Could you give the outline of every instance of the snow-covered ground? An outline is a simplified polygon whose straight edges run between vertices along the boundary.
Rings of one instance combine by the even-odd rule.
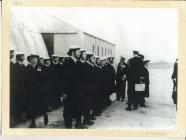
[[[131,112],[124,110],[127,106],[125,100],[124,102],[114,101],[112,105],[107,108],[102,114],[102,115],[96,118],[94,126],[88,127],[91,129],[114,129],[144,129],[142,130],[151,129],[159,129],[164,130],[171,129],[171,130],[176,128],[176,109],[174,104],[173,104],[171,96],[172,92],[172,81],[171,79],[172,69],[150,69],[150,97],[146,99],[148,107],[147,108],[143,108],[141,107],[137,110],[129,111]],[[37,117],[36,124],[37,122],[37,127],[41,128],[43,127],[48,128],[64,128],[64,124],[62,115],[63,109],[63,107],[61,108],[49,113],[49,123],[47,127],[43,126],[43,118],[42,116],[38,118]],[[17,128],[24,127],[28,127],[29,125],[29,121],[26,122],[26,123],[18,125]],[[113,94],[111,98],[115,101],[115,94]]]

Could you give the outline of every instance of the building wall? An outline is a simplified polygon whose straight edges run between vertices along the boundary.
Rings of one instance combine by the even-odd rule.
[[[80,39],[78,34],[76,33],[62,33],[58,34],[54,34],[54,54],[65,56],[67,55],[67,52],[70,46],[76,45],[80,45]]]
[[[96,38],[90,35],[84,33],[83,36],[83,41],[82,39],[83,43],[83,46],[82,47],[86,49],[88,52],[96,54],[95,53],[96,39]]]
[[[102,56],[111,55],[115,56],[114,52],[115,50],[115,46],[101,39],[97,38],[94,36],[90,35],[86,33],[80,32],[76,32],[78,33],[60,33],[54,34],[54,54],[65,56],[66,55],[68,50],[70,46],[75,45],[77,45],[81,47],[82,48],[88,50],[86,51],[95,54],[93,55]]]
[[[115,53],[115,46],[110,44],[110,43],[107,42],[98,38],[97,39],[97,49],[99,46],[99,56],[101,56],[110,55],[115,56],[114,51]]]
[[[115,46],[103,40],[93,36],[86,33],[84,33],[83,38],[83,48],[87,49],[89,52],[93,53],[98,56],[112,55],[115,56]]]

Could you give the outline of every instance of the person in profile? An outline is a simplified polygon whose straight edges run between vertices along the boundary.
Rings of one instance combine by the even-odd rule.
[[[174,64],[174,68],[173,73],[171,79],[172,77],[173,83],[173,90],[172,97],[173,101],[176,106],[177,109],[177,71],[178,63],[178,59],[176,59],[176,62]]]
[[[14,68],[13,75],[14,75],[13,79],[13,83],[11,83],[13,87],[13,95],[12,99],[13,103],[12,102],[13,106],[12,111],[14,117],[14,121],[17,123],[20,123],[25,122],[26,114],[26,104],[25,100],[26,96],[25,89],[25,66],[24,64],[25,56],[24,52],[17,52],[16,55],[16,63],[14,64]]]
[[[125,62],[125,58],[121,57],[120,61],[117,68],[116,79],[116,94],[117,98],[116,96],[117,101],[124,101],[125,97],[126,87],[126,80],[127,68],[127,64]]]
[[[138,96],[138,92],[137,94],[135,90],[135,85],[140,83],[142,79],[143,80],[144,79],[143,74],[143,67],[144,67],[142,59],[139,56],[139,52],[137,51],[133,51],[133,56],[130,60],[129,58],[128,65],[127,76],[128,86],[128,107],[126,109],[127,111],[131,111],[132,110],[131,105],[132,107],[132,104],[135,111],[138,107],[139,100]]]

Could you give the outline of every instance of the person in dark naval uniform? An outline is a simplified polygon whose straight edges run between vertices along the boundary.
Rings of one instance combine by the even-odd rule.
[[[53,99],[52,101],[53,95],[52,80],[52,73],[51,64],[50,57],[44,57],[44,65],[42,70],[41,81],[41,88],[40,86],[41,91],[39,91],[47,96],[44,97],[46,105],[48,106],[48,111],[52,111],[52,107],[51,107],[53,104]]]
[[[116,90],[115,79],[115,70],[113,66],[114,58],[115,57],[109,56],[107,58],[106,72],[107,74],[106,78],[107,76],[107,82],[106,80],[107,84],[107,94],[106,101],[106,105],[110,105],[112,102],[110,98],[110,96],[113,92],[114,94]]]
[[[25,85],[25,66],[23,62],[24,62],[25,58],[24,53],[20,52],[19,51],[16,55],[16,62],[14,66],[14,72],[13,70],[14,79],[12,85],[14,90],[13,101],[14,99],[13,104],[14,104],[13,111],[15,121],[19,123],[20,122],[22,122],[26,120],[26,111],[27,111],[25,99],[26,98]]]
[[[14,80],[14,64],[13,60],[14,56],[14,51],[12,48],[10,51],[10,126],[14,125],[15,121],[14,120],[14,111],[15,113],[14,108],[15,103],[14,98],[14,90],[13,86]]]
[[[61,104],[61,98],[60,100],[61,95],[60,86],[61,82],[60,75],[61,65],[59,63],[59,56],[57,55],[52,55],[52,59],[51,66],[52,75],[50,76],[52,76],[51,81],[52,79],[52,84],[53,98],[51,99],[53,103],[52,104],[52,108],[54,109],[58,108]]]
[[[76,121],[75,128],[77,129],[81,129],[85,128],[81,123],[81,116],[82,114],[81,110],[83,110],[79,107],[81,107],[80,101],[81,103],[81,98],[79,94],[81,92],[77,91],[79,90],[79,80],[81,77],[81,75],[79,75],[78,62],[77,62],[80,56],[80,47],[76,46],[72,46],[71,48],[70,46],[68,53],[67,53],[70,57],[69,59],[65,61],[64,66],[64,85],[65,93],[63,97],[64,99],[64,111],[63,116],[64,118],[65,128],[70,129],[72,129],[72,121],[74,117]]]
[[[40,107],[41,107],[39,103],[42,102],[42,99],[40,99],[39,93],[38,89],[39,91],[38,81],[39,83],[38,77],[39,79],[39,74],[37,70],[37,63],[39,56],[37,55],[33,55],[33,54],[29,56],[30,63],[26,68],[26,76],[25,74],[26,82],[25,80],[26,85],[25,85],[28,98],[27,97],[28,105],[28,109],[27,107],[29,117],[31,118],[31,123],[29,127],[30,128],[35,128],[36,126],[35,121],[36,117],[40,112]]]
[[[85,82],[84,87],[84,100],[86,107],[85,105],[84,117],[83,124],[88,125],[92,125],[95,123],[91,120],[94,119],[96,119],[92,117],[91,112],[93,106],[93,102],[94,100],[92,98],[92,93],[93,95],[92,89],[93,85],[92,84],[92,77],[93,65],[90,61],[91,57],[93,57],[93,54],[88,52],[86,52],[86,59],[84,65],[85,73],[84,71],[84,75],[85,79],[84,77]]]
[[[78,62],[79,74],[80,76],[81,74],[81,78],[79,80],[79,84],[78,88],[80,89],[78,89],[81,101],[80,105],[82,110],[80,111],[82,111],[82,115],[84,119],[83,120],[83,125],[92,125],[92,124],[89,118],[89,101],[87,97],[86,86],[85,87],[86,83],[86,77],[87,79],[86,74],[87,71],[86,66],[86,55],[87,57],[86,51],[85,49],[81,49],[80,52],[80,58]]]
[[[127,64],[123,62],[124,63],[120,62],[118,65],[116,76],[116,97],[117,101],[121,101],[120,100],[124,101],[125,97],[126,87],[126,82],[127,68]]]
[[[96,56],[95,71],[96,71],[95,75],[96,81],[95,80],[96,88],[96,109],[95,114],[96,116],[100,116],[102,112],[102,94],[103,94],[101,89],[102,87],[101,78],[102,74],[101,76],[102,73],[101,68],[101,64],[100,57],[98,56]]]
[[[171,78],[172,78],[174,86],[173,84],[173,89],[172,98],[175,105],[176,103],[176,109],[177,107],[177,83],[178,85],[177,79],[178,65],[178,59],[176,59],[176,62],[174,64],[174,68],[173,73]]]
[[[150,82],[149,77],[149,72],[148,68],[150,60],[145,60],[144,62],[143,60],[144,66],[143,74],[144,78],[145,88],[144,94],[141,94],[144,96],[140,98],[142,99],[140,104],[142,108],[143,107],[147,107],[146,103],[145,102],[145,97],[149,97],[149,86]]]
[[[135,84],[139,84],[141,79],[142,81],[144,78],[142,77],[143,71],[143,62],[141,58],[139,56],[139,52],[137,51],[133,51],[133,53],[134,57],[130,59],[129,58],[128,65],[127,76],[128,84],[128,107],[126,109],[127,111],[131,111],[132,110],[131,106],[134,105],[134,109],[137,109],[138,100],[137,96],[138,97],[135,91]]]

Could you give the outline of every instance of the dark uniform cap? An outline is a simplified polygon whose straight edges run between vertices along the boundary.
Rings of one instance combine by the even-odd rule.
[[[139,54],[139,52],[137,51],[133,51],[134,54]]]
[[[100,56],[95,56],[96,59],[100,59]]]
[[[121,55],[121,59],[125,60],[126,59],[122,56]]]
[[[86,56],[87,60],[88,59],[94,56],[94,54],[92,53],[87,53]]]
[[[99,59],[102,61],[106,60],[106,57],[104,56]]]
[[[80,49],[80,52],[86,52],[88,50],[84,49]]]
[[[14,52],[14,49],[10,49],[10,52]]]
[[[88,58],[89,57],[91,57],[95,54],[91,53],[87,53]]]
[[[32,55],[31,53],[30,58],[37,57],[35,58],[39,59],[39,55],[33,54]]]
[[[78,46],[70,46],[68,51],[67,54],[67,55],[71,55],[72,52],[78,50],[80,50],[80,47]]]
[[[146,64],[150,62],[150,60],[146,60],[142,63]]]

